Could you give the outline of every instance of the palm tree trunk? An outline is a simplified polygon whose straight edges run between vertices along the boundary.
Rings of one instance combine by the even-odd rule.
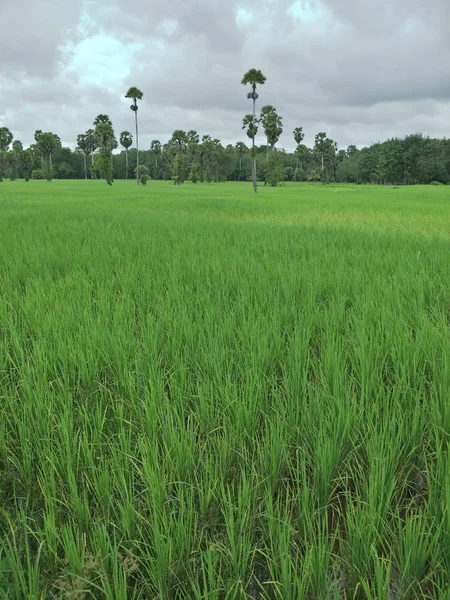
[[[49,158],[49,180],[51,180],[53,175],[52,168],[52,156],[50,153]]]
[[[136,175],[137,185],[139,185],[139,152],[138,133],[138,125],[137,114],[137,110],[135,110],[135,115],[136,135],[136,139],[137,159],[137,164]]]
[[[253,125],[252,148],[252,175],[253,187],[256,194],[258,189],[257,186],[256,165],[255,142],[255,132],[256,110],[256,105],[255,92],[256,86],[253,86]]]
[[[87,154],[83,153],[84,159],[84,166],[85,176],[85,180],[87,180],[87,170],[86,155]]]
[[[128,148],[126,148],[126,181],[128,178],[128,167],[129,169],[128,160]]]
[[[111,151],[110,165],[110,169],[111,173],[110,174],[110,180],[113,181],[113,154]]]

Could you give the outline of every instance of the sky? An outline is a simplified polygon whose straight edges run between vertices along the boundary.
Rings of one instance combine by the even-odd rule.
[[[390,138],[418,132],[435,137],[450,137],[450,0],[135,0],[128,2],[117,0],[0,0],[0,126],[6,126],[26,145],[32,143],[35,129],[57,133],[64,145],[75,146],[77,134],[91,127],[96,114],[105,113],[111,117],[117,136],[122,130],[134,131],[134,116],[124,95],[130,86],[137,86],[145,93],[139,111],[141,148],[148,148],[154,138],[166,143],[174,129],[194,130],[229,143],[248,141],[241,127],[242,117],[252,109],[240,79],[249,68],[261,68],[268,81],[259,90],[258,105],[272,104],[283,118],[284,130],[278,146],[293,150],[295,145],[292,134],[294,127],[304,126],[306,144],[313,145],[315,134],[323,130],[343,148],[353,143],[360,147]],[[256,142],[265,143],[262,132]]]

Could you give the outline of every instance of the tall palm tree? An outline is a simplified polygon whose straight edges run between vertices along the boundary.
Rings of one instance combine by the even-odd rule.
[[[136,177],[137,185],[139,185],[139,154],[138,131],[138,123],[137,114],[138,108],[137,101],[143,99],[143,93],[136,87],[130,87],[125,97],[134,100],[130,108],[135,114],[136,141],[137,158]]]
[[[304,137],[303,127],[298,127],[294,129],[293,133],[294,139],[297,145],[296,153],[297,157],[296,170],[295,172],[296,176],[296,180],[299,167],[300,152],[299,148],[305,136]]]
[[[263,85],[267,79],[260,70],[254,69],[250,69],[243,77],[242,82],[241,80],[242,85],[251,85],[251,92],[248,93],[247,97],[253,101],[253,123],[252,130],[253,134],[252,139],[252,178],[254,190],[257,193],[256,164],[255,139],[257,129],[256,126],[256,101],[259,97],[256,91],[258,85]]]
[[[126,156],[126,179],[128,179],[128,171],[129,167],[128,156],[128,150],[131,146],[133,141],[132,135],[131,133],[127,131],[123,131],[120,135],[120,144],[125,148]]]

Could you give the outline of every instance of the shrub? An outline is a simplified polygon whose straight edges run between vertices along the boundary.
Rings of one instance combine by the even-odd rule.
[[[148,180],[150,180],[150,176],[147,174],[145,173],[140,176],[140,181],[142,185],[146,185]]]
[[[429,185],[444,185],[443,183],[435,180],[433,181],[431,181]]]
[[[43,169],[36,169],[32,171],[31,178],[34,180],[42,180],[45,178],[44,173],[42,170]]]

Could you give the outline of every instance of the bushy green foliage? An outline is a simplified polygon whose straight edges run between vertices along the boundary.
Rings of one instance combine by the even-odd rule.
[[[189,176],[189,180],[193,183],[197,183],[199,179],[200,165],[201,164],[197,162],[193,162],[190,168]]]
[[[32,170],[31,179],[36,180],[41,180],[45,178],[45,177],[44,173],[42,169],[35,169],[33,171]]]
[[[270,152],[269,157],[267,161],[266,174],[266,181],[269,186],[275,187],[284,180],[285,172],[282,159],[279,152],[274,150]]]
[[[179,185],[184,183],[184,175],[185,167],[183,153],[179,150],[176,154],[173,165],[173,172],[172,179],[175,185]]]
[[[448,296],[448,188],[427,186],[408,188],[303,184],[261,188],[256,202],[247,183],[183,187],[152,181],[151,203],[138,187],[119,181],[112,189],[95,182],[55,182],[51,185],[5,181],[0,194],[0,596],[5,599],[102,598],[106,600],[263,598],[284,599],[373,598],[446,598],[450,579],[450,472],[448,459],[450,427],[450,362]]]

